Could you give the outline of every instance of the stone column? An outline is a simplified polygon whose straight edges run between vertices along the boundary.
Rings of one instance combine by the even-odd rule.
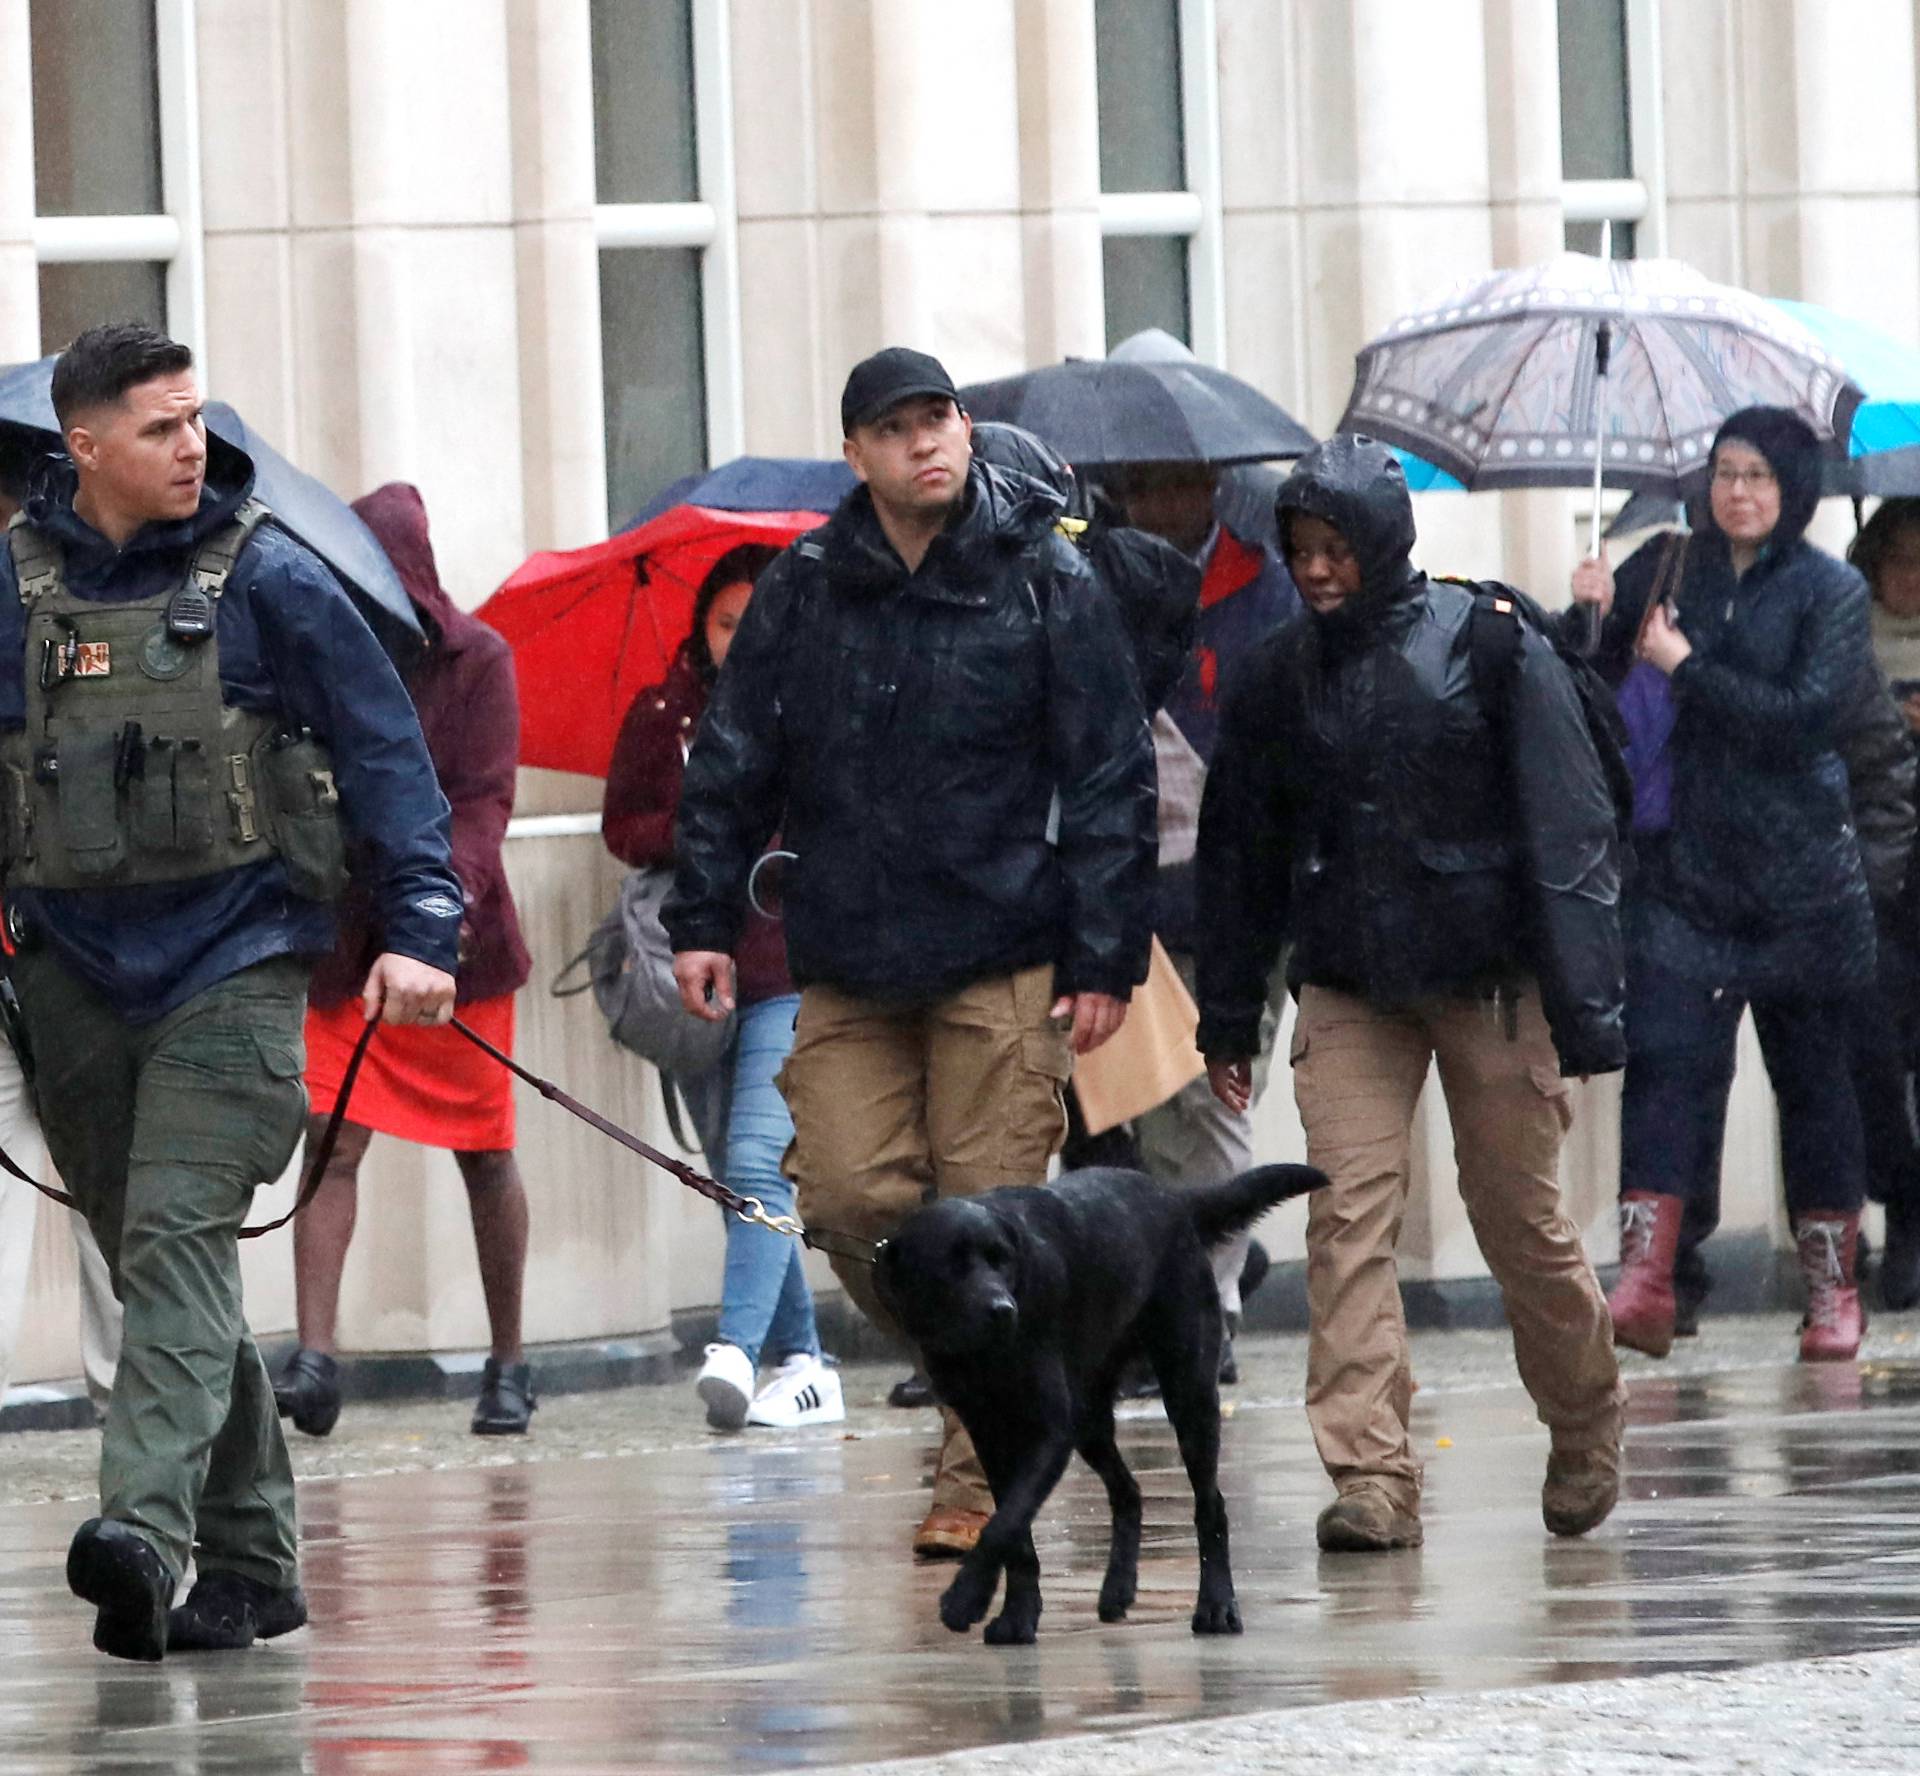
[[[526,541],[529,548],[570,548],[605,534],[605,444],[598,397],[602,384],[597,252],[593,223],[595,192],[590,30],[587,0],[537,0],[508,7],[514,236],[516,256]]]
[[[39,355],[38,274],[32,236],[34,208],[34,168],[30,56],[28,40],[28,0],[0,0],[0,362],[16,362]]]
[[[1067,356],[1102,356],[1105,347],[1101,238],[1098,213],[1099,169],[1093,9],[1091,0],[1015,0],[1020,197],[1025,305],[1026,367],[1058,362]]]

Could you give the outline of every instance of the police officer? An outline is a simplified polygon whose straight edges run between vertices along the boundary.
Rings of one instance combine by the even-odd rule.
[[[104,1427],[100,1515],[79,1528],[67,1556],[69,1586],[97,1609],[94,1645],[117,1658],[158,1661],[168,1649],[239,1648],[301,1626],[292,1478],[266,1370],[242,1318],[237,1236],[255,1185],[280,1175],[304,1123],[303,1022],[310,959],[329,950],[346,837],[356,842],[381,912],[385,947],[367,978],[364,1011],[393,1023],[439,1023],[451,1016],[462,897],[449,863],[449,817],[405,689],[329,571],[251,499],[252,465],[236,451],[210,464],[191,352],[149,328],[119,324],[84,332],[56,363],[51,393],[69,455],[42,463],[0,558],[0,836],[14,963],[47,1145],[104,1251],[125,1310],[124,1352]],[[199,1576],[184,1604],[172,1600],[190,1556]]]

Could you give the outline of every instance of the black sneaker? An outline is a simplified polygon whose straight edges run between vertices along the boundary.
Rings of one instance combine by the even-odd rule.
[[[916,1369],[913,1373],[894,1384],[887,1397],[889,1407],[910,1409],[934,1405],[934,1396],[930,1381],[924,1373]]]
[[[1674,1337],[1698,1337],[1702,1311],[1713,1286],[1711,1273],[1698,1246],[1682,1246],[1676,1255],[1673,1276],[1675,1307]]]
[[[1271,1266],[1270,1254],[1258,1239],[1250,1240],[1239,1282],[1239,1291],[1242,1304],[1258,1290],[1267,1279]]]
[[[306,1599],[300,1587],[274,1587],[232,1571],[202,1572],[184,1603],[171,1610],[167,1621],[167,1649],[172,1652],[244,1650],[256,1640],[273,1639],[306,1625],[308,1618]]]
[[[484,1365],[482,1389],[471,1422],[471,1431],[477,1435],[524,1435],[529,1429],[531,1416],[537,1404],[533,1391],[531,1364],[525,1361],[507,1366],[490,1356]]]
[[[315,1437],[325,1437],[334,1427],[340,1414],[342,1398],[338,1364],[332,1356],[304,1347],[294,1349],[272,1385],[279,1416],[290,1418],[297,1430]]]
[[[1890,1312],[1903,1312],[1920,1303],[1920,1212],[1903,1201],[1888,1207],[1886,1218],[1887,1237],[1878,1272],[1879,1288],[1882,1304]]]
[[[97,1517],[82,1524],[71,1542],[67,1560],[67,1580],[74,1594],[98,1608],[93,1640],[97,1649],[114,1657],[143,1662],[160,1662],[168,1646],[168,1614],[176,1586],[175,1577],[154,1545],[125,1523]]]

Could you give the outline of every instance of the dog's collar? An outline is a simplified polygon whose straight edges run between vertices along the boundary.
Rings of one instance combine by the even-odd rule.
[[[887,1241],[870,1241],[828,1230],[808,1227],[800,1236],[805,1245],[828,1255],[863,1264],[874,1264]]]

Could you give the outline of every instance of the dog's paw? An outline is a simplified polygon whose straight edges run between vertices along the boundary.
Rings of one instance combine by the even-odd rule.
[[[1224,1599],[1213,1600],[1203,1599],[1198,1603],[1191,1620],[1192,1632],[1197,1635],[1239,1634],[1244,1632],[1236,1601],[1230,1596]]]
[[[1109,1572],[1103,1583],[1098,1602],[1098,1616],[1101,1621],[1110,1623],[1124,1620],[1136,1598],[1136,1582],[1133,1575],[1119,1575]]]
[[[983,1580],[963,1568],[942,1595],[939,1606],[941,1621],[951,1632],[964,1633],[983,1619],[992,1600],[997,1574]]]
[[[985,1644],[997,1646],[1030,1645],[1036,1642],[1039,1611],[1037,1603],[1030,1608],[1010,1604],[984,1629]]]

